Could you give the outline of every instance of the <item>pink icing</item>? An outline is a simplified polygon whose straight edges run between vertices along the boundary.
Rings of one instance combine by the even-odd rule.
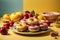
[[[40,27],[44,27],[44,25],[40,25]]]
[[[26,20],[21,20],[22,23],[26,23]]]
[[[30,29],[34,29],[35,30],[39,28],[39,26],[29,26]]]

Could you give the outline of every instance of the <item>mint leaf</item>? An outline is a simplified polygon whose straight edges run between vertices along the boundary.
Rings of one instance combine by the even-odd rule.
[[[33,11],[35,10],[31,11],[31,13],[34,17],[35,15],[35,11]]]
[[[39,16],[38,12],[37,14],[36,12],[35,16]]]

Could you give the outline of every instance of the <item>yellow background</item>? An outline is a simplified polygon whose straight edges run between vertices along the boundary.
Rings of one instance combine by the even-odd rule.
[[[29,10],[30,11],[34,10],[38,13],[47,12],[48,11],[49,12],[53,11],[56,12],[60,12],[60,0],[25,0],[23,1],[24,7],[24,11]]]

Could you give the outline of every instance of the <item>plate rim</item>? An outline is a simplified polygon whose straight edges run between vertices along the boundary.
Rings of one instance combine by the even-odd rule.
[[[51,27],[48,27],[48,30],[43,32],[44,31],[36,32],[18,32],[13,30],[13,28],[16,30],[14,27],[11,27],[11,29],[14,33],[26,35],[33,35],[45,33],[51,31]]]

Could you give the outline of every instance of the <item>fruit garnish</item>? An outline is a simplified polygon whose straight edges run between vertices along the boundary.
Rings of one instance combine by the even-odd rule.
[[[4,27],[3,26],[0,30],[0,33],[3,35],[7,35],[8,34],[8,30]]]
[[[35,11],[33,11],[35,10],[31,11],[31,13],[34,17],[35,15]]]
[[[29,15],[29,17],[33,17],[33,15],[31,13],[27,15]]]
[[[9,21],[10,27],[12,27],[14,23],[13,21]]]
[[[47,19],[45,22],[46,22],[49,27],[50,25],[51,21],[50,23]]]
[[[27,19],[27,16],[24,16],[23,19]]]
[[[4,27],[7,29],[9,29],[10,24],[8,23],[4,23],[3,26]]]
[[[29,14],[30,12],[29,11],[25,11],[25,13]]]
[[[25,19],[29,18],[29,15],[26,13],[23,14],[23,19]]]
[[[0,31],[1,33],[1,29],[0,27]]]
[[[43,20],[43,18],[42,14],[39,14],[39,16],[37,16],[39,20]]]

